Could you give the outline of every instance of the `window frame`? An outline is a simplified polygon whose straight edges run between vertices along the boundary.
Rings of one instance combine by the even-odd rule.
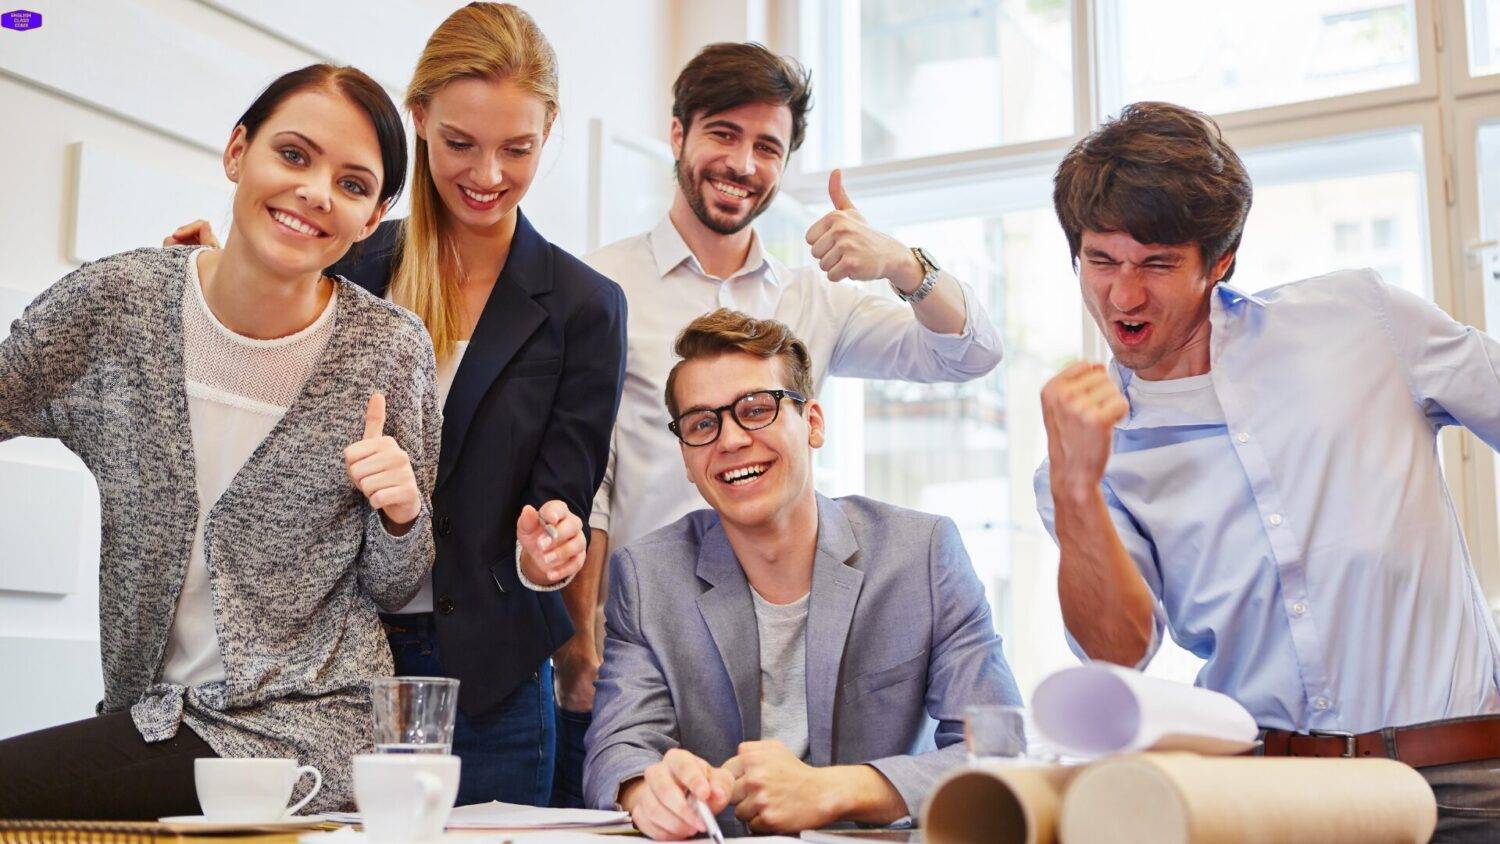
[[[1500,117],[1500,73],[1469,76],[1466,0],[1414,0],[1417,82],[1392,88],[1215,114],[1229,142],[1243,152],[1296,143],[1308,143],[1406,126],[1421,127],[1429,265],[1433,302],[1458,320],[1485,328],[1482,278],[1465,253],[1479,236],[1477,178],[1457,179],[1456,173],[1477,174],[1476,130],[1479,122]],[[1105,117],[1101,100],[1100,24],[1098,0],[1071,0],[1074,131],[1070,136],[844,167],[844,183],[851,195],[896,193],[939,183],[992,178],[1054,162]],[[1500,611],[1500,539],[1494,453],[1466,431],[1447,429],[1440,444],[1445,474],[1487,599]],[[802,15],[814,6],[824,14],[857,12],[858,0],[771,0],[773,48],[800,56]],[[783,180],[783,192],[810,206],[825,206],[829,167],[807,168],[795,155]],[[1080,307],[1084,344],[1079,353],[1099,358],[1108,352],[1086,312]],[[842,67],[845,82],[858,79],[856,67]],[[838,98],[822,97],[825,108]]]

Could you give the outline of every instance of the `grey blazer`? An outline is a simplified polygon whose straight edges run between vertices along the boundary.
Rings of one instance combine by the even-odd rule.
[[[181,307],[192,249],[139,249],[87,264],[37,296],[0,345],[0,440],[15,436],[55,437],[80,456],[96,478],[101,496],[100,631],[105,693],[100,712],[128,709],[146,742],[166,740],[185,722],[221,756],[286,756],[319,766],[325,781],[315,809],[335,809],[352,803],[350,756],[371,747],[368,679],[392,673],[391,656],[375,607],[398,608],[415,593],[434,556],[427,508],[408,534],[393,538],[347,477],[341,451],[362,436],[364,406],[372,390],[387,394],[387,431],[408,451],[425,497],[431,497],[441,430],[431,343],[420,320],[345,281],[338,282],[334,334],[294,404],[234,478],[205,520],[205,551],[227,681],[186,688],[159,682],[167,639],[189,558],[199,509],[184,373]]]
[[[981,586],[952,521],[855,496],[832,500],[818,495],[818,536],[806,634],[809,765],[869,763],[895,785],[915,818],[928,791],[945,771],[963,760],[962,711],[970,704],[1020,704],[1020,696],[1004,657]],[[614,807],[620,784],[640,774],[671,748],[681,747],[717,766],[736,754],[739,742],[760,739],[760,676],[758,634],[750,588],[714,511],[701,510],[616,551],[611,559],[604,662],[597,681],[594,719],[586,737],[585,798],[591,807]],[[745,834],[731,807],[719,816],[726,834]]]

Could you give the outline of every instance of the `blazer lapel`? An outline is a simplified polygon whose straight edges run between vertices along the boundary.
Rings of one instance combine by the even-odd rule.
[[[518,220],[509,255],[472,335],[468,349],[457,371],[444,408],[443,439],[436,484],[441,487],[454,469],[475,412],[490,387],[523,344],[547,320],[548,312],[532,298],[551,289],[552,277],[548,244],[518,210]]]
[[[849,631],[864,578],[863,572],[847,564],[860,551],[852,529],[840,505],[820,494],[817,498],[819,515],[818,538],[806,632],[806,691],[808,714],[809,764],[818,767],[835,764],[833,743],[835,706],[841,666]]]
[[[740,718],[741,733],[728,744],[732,748],[748,737],[760,737],[760,673],[758,632],[750,589],[721,525],[717,522],[705,533],[700,548],[696,571],[698,577],[712,586],[698,596],[697,603],[731,681]]]

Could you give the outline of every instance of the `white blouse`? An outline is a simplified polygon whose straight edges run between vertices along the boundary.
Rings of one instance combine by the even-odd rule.
[[[214,316],[204,297],[195,254],[189,258],[190,279],[182,303],[185,378],[199,507],[198,519],[188,567],[169,635],[161,681],[190,686],[226,679],[216,628],[213,597],[204,538],[206,517],[238,472],[291,406],[321,357],[333,330],[337,297],[333,295],[316,321],[294,334],[271,340],[250,339],[231,331]]]

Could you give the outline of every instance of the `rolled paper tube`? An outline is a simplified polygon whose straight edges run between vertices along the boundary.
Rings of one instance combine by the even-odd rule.
[[[1110,758],[1093,764],[1071,782],[1063,801],[1059,831],[1063,844],[1220,844],[1224,842],[1264,842],[1268,844],[1391,844],[1429,841],[1437,821],[1436,801],[1428,784],[1415,769],[1390,759],[1335,759],[1235,757],[1207,757],[1178,753],[1153,753]]]
[[[1050,844],[1056,841],[1057,822],[1067,784],[1081,770],[1078,766],[1009,764],[987,765],[958,769],[948,775],[931,792],[921,815],[925,839],[930,844]]]

